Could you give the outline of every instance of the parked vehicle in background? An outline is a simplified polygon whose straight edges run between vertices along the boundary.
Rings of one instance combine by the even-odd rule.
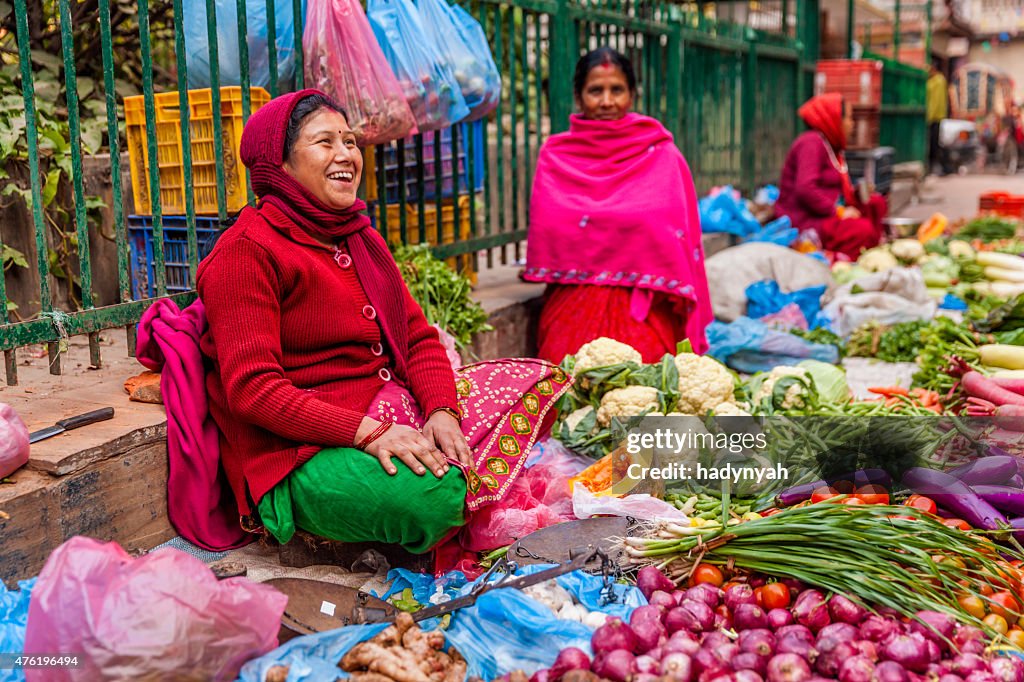
[[[951,118],[974,122],[979,143],[984,153],[977,161],[979,166],[990,165],[1013,175],[1021,166],[1021,161],[1024,156],[1024,138],[1020,110],[1013,101],[1014,82],[1012,78],[1000,69],[986,64],[975,63],[965,65],[957,70],[950,81],[951,109]]]
[[[940,123],[939,138],[939,160],[943,173],[948,174],[954,173],[965,174],[971,169],[984,164],[985,154],[974,122],[960,119],[945,119]]]

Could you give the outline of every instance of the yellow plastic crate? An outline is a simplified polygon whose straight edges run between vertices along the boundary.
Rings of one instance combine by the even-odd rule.
[[[455,231],[455,207],[452,199],[443,200],[441,207],[442,233],[442,243],[448,244],[454,241],[468,239],[471,231],[470,196],[459,196],[459,228],[457,238]],[[400,205],[392,204],[387,206],[387,241],[391,244],[401,244]],[[438,245],[437,234],[437,206],[435,202],[429,202],[424,206],[426,242],[433,246]],[[466,275],[474,286],[477,282],[477,273],[473,270],[472,263],[473,254],[464,254],[448,258],[445,262],[456,271]],[[417,202],[406,204],[407,235],[410,243],[417,243],[419,239],[419,210]],[[371,207],[372,216],[375,225],[380,225],[381,207],[378,202]]]
[[[186,214],[179,95],[177,91],[155,94],[154,99],[160,190],[161,213],[169,215]],[[218,215],[212,96],[211,88],[188,91],[191,144],[192,178],[195,212],[200,215]],[[239,149],[243,127],[241,87],[221,87],[221,104],[224,176],[227,211],[232,214],[242,209],[247,202],[245,169],[240,160]],[[132,186],[136,214],[147,215],[152,213],[149,183],[149,167],[144,100],[141,95],[124,99],[126,127]],[[266,89],[255,87],[250,89],[252,113],[271,100]]]

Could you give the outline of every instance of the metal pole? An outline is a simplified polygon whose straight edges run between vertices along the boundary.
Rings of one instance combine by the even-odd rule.
[[[855,0],[848,0],[847,5],[848,14],[847,21],[847,28],[848,44],[847,57],[852,60],[854,52],[855,7]]]
[[[894,61],[899,61],[899,53],[901,34],[901,0],[895,0],[893,31],[893,57]]]

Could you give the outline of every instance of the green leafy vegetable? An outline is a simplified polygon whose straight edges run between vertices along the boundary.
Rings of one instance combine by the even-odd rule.
[[[471,343],[474,334],[494,329],[488,323],[488,316],[480,304],[471,298],[471,287],[469,279],[451,269],[442,261],[433,256],[429,245],[397,246],[393,251],[401,273],[413,297],[422,308],[428,321],[446,330],[453,336],[458,347],[463,349]]]
[[[846,373],[838,366],[812,359],[808,359],[798,363],[797,367],[804,369],[811,375],[820,400],[836,404],[844,402],[849,399],[849,387],[846,380]]]

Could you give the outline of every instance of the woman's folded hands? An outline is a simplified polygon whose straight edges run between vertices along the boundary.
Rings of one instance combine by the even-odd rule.
[[[437,411],[429,417],[421,432],[411,427],[395,424],[363,447],[366,452],[377,458],[387,473],[394,476],[397,472],[396,464],[392,461],[396,457],[418,475],[424,475],[428,469],[439,479],[450,469],[446,457],[468,466],[472,466],[472,456],[458,420],[446,411]],[[368,417],[363,420],[357,433],[356,441],[360,442],[380,426],[380,422]]]

